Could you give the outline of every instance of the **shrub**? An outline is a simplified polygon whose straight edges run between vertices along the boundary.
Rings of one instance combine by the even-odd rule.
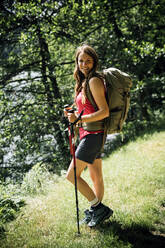
[[[17,214],[20,210],[25,204],[25,201],[18,196],[17,197],[12,195],[6,194],[6,188],[5,190],[1,190],[5,188],[5,184],[4,186],[1,182],[0,184],[1,193],[0,200],[0,237],[2,237],[4,235],[5,231],[4,225],[5,223],[13,220],[16,218]]]
[[[30,171],[26,173],[26,174],[23,179],[22,186],[21,184],[21,189],[22,193],[26,195],[27,194],[34,195],[32,194],[46,193],[48,186],[53,183],[57,180],[58,176],[49,172],[45,164],[36,163],[38,164],[34,165]]]
[[[15,219],[16,213],[17,212],[21,209],[21,207],[25,205],[25,204],[24,200],[23,200],[19,198],[10,198],[10,196],[7,196],[3,198],[0,198],[0,215],[1,223],[5,223],[9,221],[11,221]]]

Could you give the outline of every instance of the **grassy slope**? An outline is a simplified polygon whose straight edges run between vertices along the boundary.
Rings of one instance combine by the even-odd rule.
[[[38,248],[57,247],[64,248],[68,247],[99,248],[104,248],[108,247],[117,248],[128,248],[132,247],[143,248],[155,248],[165,247],[165,178],[165,132],[155,133],[151,136],[146,136],[139,138],[136,142],[132,142],[115,152],[108,158],[104,160],[103,165],[105,185],[105,192],[104,203],[110,206],[114,211],[114,216],[109,220],[96,229],[90,229],[86,226],[81,227],[81,236],[76,235],[77,228],[76,223],[75,200],[73,187],[62,176],[58,183],[53,185],[48,194],[27,199],[27,205],[18,218],[7,226],[8,232],[5,239],[0,241],[0,247],[5,248],[23,247],[30,248]],[[82,217],[84,208],[88,207],[88,203],[83,197],[79,195],[80,215]],[[85,171],[83,176],[91,183],[88,175],[88,171]]]

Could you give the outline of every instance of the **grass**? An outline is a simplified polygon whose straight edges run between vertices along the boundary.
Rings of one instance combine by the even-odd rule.
[[[27,204],[23,209],[21,213],[16,220],[6,225],[7,231],[6,235],[0,241],[0,248],[83,248],[161,248],[165,247],[165,149],[165,132],[156,132],[151,135],[145,135],[119,149],[103,161],[103,167],[105,186],[105,192],[104,203],[110,206],[114,211],[114,216],[100,226],[94,229],[90,229],[85,226],[80,227],[81,235],[77,235],[74,188],[65,180],[63,175],[56,183],[50,185],[49,192],[45,195],[37,195],[34,197],[26,197]],[[87,201],[79,194],[80,217],[82,218],[84,208],[88,207]],[[84,178],[91,184],[87,169],[83,174]]]

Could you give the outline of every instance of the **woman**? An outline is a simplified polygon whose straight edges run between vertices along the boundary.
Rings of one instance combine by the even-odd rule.
[[[77,49],[76,56],[74,75],[76,81],[75,92],[75,100],[77,107],[78,111],[73,113],[66,113],[70,123],[74,122],[77,118],[79,113],[84,109],[83,114],[79,123],[80,128],[79,129],[80,142],[76,150],[76,163],[77,185],[78,189],[82,195],[86,197],[89,202],[91,206],[89,210],[85,210],[85,217],[82,222],[88,224],[89,227],[93,227],[100,223],[111,216],[113,212],[110,208],[106,206],[101,203],[103,198],[104,192],[104,185],[102,171],[102,166],[101,151],[103,144],[104,130],[91,131],[87,131],[83,129],[83,124],[86,123],[98,121],[103,119],[109,116],[109,109],[105,97],[105,90],[103,80],[101,76],[97,71],[98,61],[98,57],[94,49],[87,45],[83,45]],[[91,179],[92,179],[94,190],[89,186],[81,176],[81,174],[86,167],[88,167]],[[86,96],[87,83],[89,84],[89,88],[96,103],[98,108],[96,111]],[[72,160],[67,173],[67,178],[70,182],[74,184],[74,165]]]

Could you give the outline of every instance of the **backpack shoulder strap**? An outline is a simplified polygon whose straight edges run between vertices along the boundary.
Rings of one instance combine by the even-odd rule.
[[[86,93],[86,95],[88,99],[94,108],[96,112],[98,109],[98,108],[96,104],[90,89],[89,82],[89,80],[87,80]]]

